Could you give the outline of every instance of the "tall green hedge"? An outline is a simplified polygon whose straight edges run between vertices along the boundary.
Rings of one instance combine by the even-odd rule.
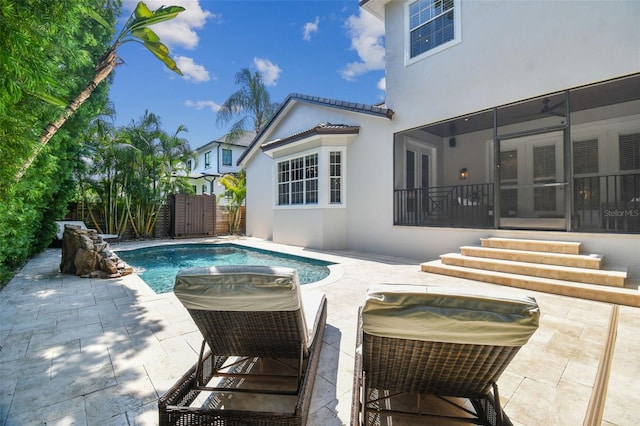
[[[74,170],[78,163],[83,129],[108,105],[108,82],[102,84],[53,138],[19,182],[13,177],[35,147],[43,128],[60,114],[61,110],[40,100],[37,94],[48,94],[65,101],[72,99],[87,83],[92,75],[98,59],[108,48],[112,40],[116,21],[121,6],[119,0],[0,0],[0,244],[0,285],[4,284],[27,259],[49,245],[55,234],[55,220],[65,216],[68,201],[75,197]],[[113,28],[106,28],[85,14],[88,8],[98,12]]]

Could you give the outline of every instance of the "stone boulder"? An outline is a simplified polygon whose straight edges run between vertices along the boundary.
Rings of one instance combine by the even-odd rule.
[[[66,224],[64,228],[60,269],[62,273],[72,274],[84,277],[92,277],[111,278],[118,277],[132,273],[132,268],[122,261],[114,252],[110,250],[109,244],[103,240],[101,236],[93,229],[87,229],[83,230],[80,226],[74,225]]]

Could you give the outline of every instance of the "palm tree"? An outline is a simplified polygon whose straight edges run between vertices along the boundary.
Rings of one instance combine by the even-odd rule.
[[[128,42],[137,42],[142,44],[174,72],[182,74],[169,54],[168,48],[161,42],[159,37],[148,26],[172,19],[185,9],[179,6],[161,7],[152,12],[143,2],[139,2],[135,10],[112,45],[99,60],[91,80],[83,90],[69,103],[65,107],[61,116],[46,127],[33,152],[15,176],[15,180],[19,181],[44,147],[66,121],[91,95],[96,88],[113,70],[116,66],[121,64],[117,51],[120,46]],[[107,26],[109,25],[94,11],[86,10],[92,17]],[[51,96],[40,95],[44,99],[51,103],[61,104]]]
[[[240,89],[229,96],[218,112],[216,122],[220,125],[226,124],[235,117],[240,117],[232,126],[226,138],[226,143],[233,143],[240,139],[244,132],[251,131],[258,133],[263,127],[274,115],[279,105],[278,103],[272,103],[270,96],[263,82],[261,74],[257,71],[252,74],[249,69],[244,68],[236,74],[235,79],[236,85],[241,85]]]

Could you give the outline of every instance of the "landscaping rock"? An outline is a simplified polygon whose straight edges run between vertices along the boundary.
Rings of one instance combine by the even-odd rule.
[[[95,230],[83,230],[80,226],[74,225],[66,224],[64,229],[62,247],[62,254],[60,268],[61,272],[88,278],[114,278],[129,274],[133,272],[132,268],[124,262],[111,250],[109,246]]]

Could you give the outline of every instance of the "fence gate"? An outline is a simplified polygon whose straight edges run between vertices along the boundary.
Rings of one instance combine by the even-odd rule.
[[[213,195],[196,195],[176,194],[171,197],[172,210],[171,219],[171,236],[176,237],[185,237],[215,235],[215,225],[216,197]]]

